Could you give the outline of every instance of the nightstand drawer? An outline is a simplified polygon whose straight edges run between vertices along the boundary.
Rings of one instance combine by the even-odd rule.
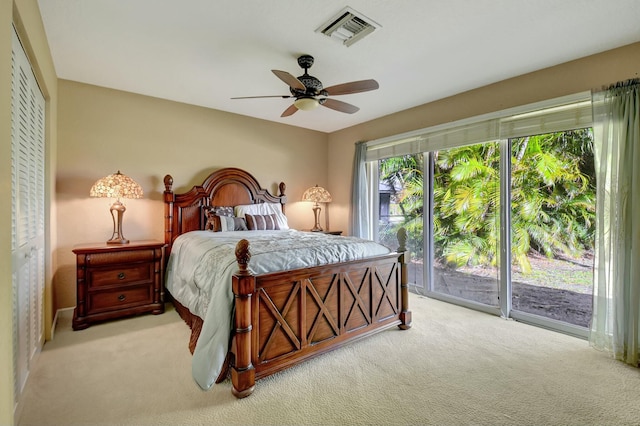
[[[154,277],[153,264],[147,263],[124,265],[118,268],[93,268],[88,270],[89,280],[89,288],[97,288],[112,285],[121,285],[131,283],[152,282]]]
[[[111,266],[120,263],[145,262],[150,262],[154,260],[154,250],[149,249],[136,250],[115,252],[93,253],[87,256],[86,262],[89,267],[101,266]]]
[[[132,288],[101,292],[96,292],[89,295],[88,300],[88,310],[90,314],[105,311],[110,311],[115,309],[128,308],[135,306],[148,304],[153,302],[153,290],[151,286],[138,286]]]

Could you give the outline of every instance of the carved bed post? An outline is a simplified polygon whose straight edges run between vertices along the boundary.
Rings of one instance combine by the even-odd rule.
[[[255,290],[255,278],[248,270],[248,264],[250,259],[249,244],[248,240],[242,239],[237,243],[235,253],[239,269],[232,279],[232,284],[235,301],[235,308],[233,345],[235,349],[235,359],[231,360],[232,393],[238,398],[243,398],[249,396],[255,388],[255,370],[251,360],[252,350],[252,295]]]
[[[398,328],[405,330],[411,328],[412,319],[411,312],[408,305],[409,296],[408,283],[408,267],[407,265],[410,260],[410,253],[407,251],[406,246],[407,233],[405,228],[401,227],[397,233],[397,237],[399,245],[397,251],[400,255],[399,259],[401,266],[401,309],[400,320],[402,321]]]
[[[167,174],[164,178],[165,191],[164,192],[164,206],[165,210],[164,221],[164,236],[167,247],[165,255],[165,261],[168,261],[172,242],[173,226],[173,207],[175,199],[175,195],[172,190],[173,180],[171,175]]]
[[[287,201],[287,196],[285,195],[286,185],[283,181],[279,185],[279,193],[278,197],[280,198],[280,205],[281,203],[283,214],[285,211],[285,204]]]

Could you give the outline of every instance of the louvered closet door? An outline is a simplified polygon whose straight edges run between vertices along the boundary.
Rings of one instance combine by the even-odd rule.
[[[12,115],[12,269],[14,332],[13,342],[14,354],[14,380],[16,401],[19,397],[26,382],[33,358],[43,343],[44,257],[44,167],[45,151],[44,126],[45,100],[40,90],[25,53],[14,30],[12,42],[12,89],[11,93]]]

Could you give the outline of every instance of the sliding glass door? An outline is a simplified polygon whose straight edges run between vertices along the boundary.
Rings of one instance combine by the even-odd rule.
[[[499,170],[500,150],[497,141],[432,152],[430,156],[430,173],[432,184],[432,199],[430,212],[432,227],[432,247],[431,254],[432,278],[428,289],[433,293],[493,307],[499,306],[500,191],[500,175]]]
[[[379,160],[378,191],[378,235],[381,242],[395,249],[395,234],[400,226],[407,228],[412,256],[409,279],[415,292],[486,311],[578,335],[586,336],[591,314],[593,261],[595,194],[591,128],[492,141]]]
[[[419,293],[424,293],[424,218],[423,214],[424,184],[423,172],[424,168],[424,156],[419,154],[389,158],[379,162],[378,189],[378,241],[393,250],[398,248],[397,236],[398,228],[403,227],[407,232],[407,249],[411,255],[408,265],[408,278],[413,290]]]
[[[570,326],[588,327],[592,311],[593,252],[595,223],[595,174],[593,164],[592,135],[591,128],[516,138],[511,140],[511,257],[512,309],[514,318],[522,313],[534,315],[534,322],[566,323]]]

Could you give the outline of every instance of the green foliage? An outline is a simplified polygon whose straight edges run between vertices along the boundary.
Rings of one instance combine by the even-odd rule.
[[[577,256],[592,248],[594,237],[595,182],[592,149],[592,135],[590,129],[577,130],[512,139],[511,182],[512,259],[524,273],[530,270],[527,254],[534,250],[551,258],[558,255]],[[500,207],[499,159],[500,147],[497,141],[462,147],[434,153],[434,178],[433,187],[434,211],[434,246],[436,259],[451,266],[474,265],[496,265],[499,257]],[[387,159],[380,162],[380,179],[391,188],[393,202],[398,204],[404,220],[381,234],[394,234],[398,225],[406,226],[418,249],[422,247],[423,181],[423,156],[419,154]]]
[[[495,142],[485,144],[469,146],[438,152],[435,158],[434,175],[434,215],[440,219],[434,222],[435,257],[442,262],[452,266],[473,265],[496,265],[498,260],[499,222],[499,145]]]
[[[397,246],[396,232],[401,225],[407,230],[409,249],[413,252],[415,257],[422,258],[423,242],[423,155],[410,155],[402,157],[396,157],[385,160],[380,163],[380,173],[381,179],[387,186],[391,194],[392,203],[398,206],[402,214],[402,223],[381,223],[379,231],[379,241],[394,250]]]

